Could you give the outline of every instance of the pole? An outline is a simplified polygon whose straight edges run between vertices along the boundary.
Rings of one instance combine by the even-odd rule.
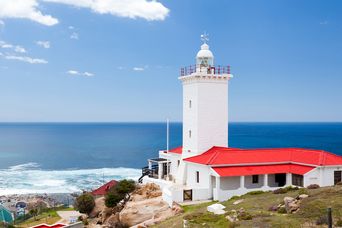
[[[332,210],[330,206],[327,210],[328,216],[327,214],[328,218],[328,228],[332,228],[332,222],[333,224],[332,219]]]
[[[167,155],[169,151],[169,118],[167,118]],[[169,171],[168,173],[169,165],[169,161],[167,158],[166,169],[167,179],[169,179]]]

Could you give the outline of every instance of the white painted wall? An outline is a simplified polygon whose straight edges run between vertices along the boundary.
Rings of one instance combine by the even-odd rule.
[[[227,147],[228,145],[228,77],[217,77],[202,75],[199,73],[194,73],[194,74],[181,79],[183,83],[183,158],[193,156],[204,152],[214,146],[220,146]],[[188,105],[191,99],[191,107]],[[189,135],[189,131],[191,131],[191,138]]]

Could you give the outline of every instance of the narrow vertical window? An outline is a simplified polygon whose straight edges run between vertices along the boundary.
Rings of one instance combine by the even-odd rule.
[[[253,184],[257,184],[259,181],[259,176],[257,175],[253,175],[252,178],[252,182]]]
[[[190,129],[189,132],[189,138],[191,138],[192,133]]]
[[[196,171],[196,182],[199,183],[199,171]]]
[[[189,100],[189,108],[193,107],[192,106],[192,102],[193,101]]]

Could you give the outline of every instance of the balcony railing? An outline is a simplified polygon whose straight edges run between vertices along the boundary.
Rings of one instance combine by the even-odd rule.
[[[218,65],[216,66],[212,66],[194,65],[189,65],[191,66],[182,67],[180,70],[180,76],[186,76],[196,72],[204,72],[208,74],[220,75],[223,74],[230,74],[231,70],[229,65],[225,66]]]

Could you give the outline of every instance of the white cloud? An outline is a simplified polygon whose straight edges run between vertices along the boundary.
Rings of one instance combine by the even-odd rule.
[[[26,53],[26,51],[23,47],[19,46],[15,46],[14,49],[15,52],[20,53]]]
[[[39,7],[38,0],[1,0],[0,3],[0,18],[16,18],[27,19],[40,23],[44,25],[50,26],[54,25],[58,23],[58,19],[53,17],[50,15],[45,15],[37,8]]]
[[[79,38],[78,34],[75,32],[73,32],[70,37],[70,39],[74,39],[78,40]]]
[[[97,13],[102,14],[110,14],[114,16],[133,18],[142,18],[150,21],[157,20],[164,20],[169,13],[169,9],[165,7],[162,3],[156,1],[140,0],[42,0],[48,2],[60,3],[77,7],[88,8]]]
[[[37,45],[47,49],[50,48],[50,42],[48,41],[36,41],[36,43]]]
[[[49,62],[44,59],[33,58],[25,56],[6,55],[5,58],[9,60],[16,60],[26,62],[32,64],[46,64]]]
[[[0,48],[7,49],[11,49],[16,52],[19,53],[26,53],[25,47],[24,49],[23,47],[18,45],[14,45],[7,43],[3,41],[0,41]]]
[[[5,22],[2,20],[0,20],[0,27],[1,27],[5,26]]]
[[[94,74],[89,72],[84,72],[83,74],[84,76],[88,76],[89,77],[94,76]]]
[[[114,16],[132,18],[132,19],[141,18],[151,21],[156,20],[163,20],[169,15],[169,9],[167,8],[161,3],[155,0],[151,1],[147,0],[0,0],[0,18],[16,18],[27,19],[49,26],[55,25],[59,23],[58,19],[50,15],[43,13],[39,8],[39,2],[47,2],[58,3],[83,8],[87,8],[98,14],[109,14]]]
[[[66,74],[75,75],[90,77],[95,75],[94,74],[86,71],[87,72],[83,72],[83,73],[76,70],[70,70],[66,72],[68,73]]]
[[[68,26],[68,29],[73,30],[75,28],[72,26]]]
[[[133,70],[136,71],[143,71],[146,69],[142,67],[133,67]]]

